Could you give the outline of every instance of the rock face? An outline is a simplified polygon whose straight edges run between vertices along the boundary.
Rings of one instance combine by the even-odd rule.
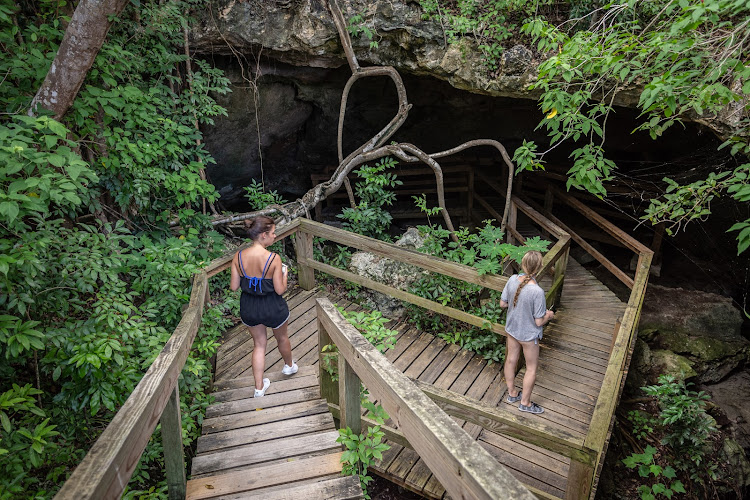
[[[458,43],[448,44],[445,32],[439,21],[434,19],[424,20],[419,2],[403,0],[350,0],[340,3],[346,20],[358,14],[362,15],[364,24],[374,33],[373,39],[378,44],[377,48],[370,49],[370,40],[363,36],[353,37],[354,50],[362,65],[390,65],[402,72],[431,76],[448,82],[454,87],[475,93],[535,100],[539,93],[528,88],[534,81],[540,57],[522,45],[507,47],[502,57],[499,70],[493,78],[483,63],[476,41],[469,37],[462,38]],[[324,0],[214,0],[191,33],[191,47],[200,53],[211,55],[241,55],[260,54],[290,65],[323,68],[337,68],[346,64],[334,23]],[[716,119],[702,118],[701,122],[723,136],[731,135],[737,117],[729,111]],[[636,107],[641,89],[624,89],[617,93],[614,104],[626,107]]]
[[[750,452],[750,367],[749,367],[732,374],[724,380],[715,384],[707,384],[699,387],[711,395],[711,400],[723,410],[732,425],[735,438],[742,448]],[[746,480],[746,486],[750,486],[750,475]]]
[[[650,349],[651,382],[655,381],[653,375],[661,369],[677,375],[681,369],[688,374],[697,374],[700,382],[719,382],[750,356],[750,342],[741,336],[740,329],[743,321],[740,311],[733,306],[730,299],[711,293],[661,287],[656,285],[649,285],[640,320],[639,338],[648,342]]]
[[[356,252],[352,257],[349,267],[351,271],[359,275],[402,290],[407,290],[410,284],[417,280],[423,272],[420,268],[366,252]],[[365,297],[370,306],[380,311],[383,316],[390,318],[398,318],[404,314],[404,307],[401,301],[378,292],[362,289],[359,294]],[[424,241],[416,228],[409,228],[405,233],[395,244],[405,248],[416,249],[422,246]]]

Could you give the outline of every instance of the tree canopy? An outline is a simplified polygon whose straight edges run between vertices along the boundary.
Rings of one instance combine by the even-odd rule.
[[[677,231],[693,220],[704,219],[711,213],[711,201],[725,194],[743,205],[750,201],[749,164],[750,140],[750,4],[743,0],[631,0],[619,2],[571,1],[564,16],[551,0],[530,2],[515,0],[463,0],[447,2],[420,0],[426,16],[436,16],[443,21],[450,41],[466,35],[476,37],[489,71],[495,71],[504,47],[511,41],[524,40],[543,58],[535,88],[542,92],[539,104],[546,118],[538,125],[548,131],[549,144],[524,143],[514,154],[519,170],[541,168],[546,152],[566,142],[574,143],[567,187],[585,190],[604,198],[607,194],[605,183],[617,176],[617,165],[606,155],[606,125],[619,92],[639,92],[640,123],[636,129],[648,132],[656,140],[670,127],[689,121],[723,123],[725,146],[738,156],[739,167],[708,172],[706,178],[684,185],[667,178],[664,196],[653,200],[643,217],[655,223],[664,222],[669,232]],[[727,229],[737,234],[739,254],[750,248],[750,218]]]

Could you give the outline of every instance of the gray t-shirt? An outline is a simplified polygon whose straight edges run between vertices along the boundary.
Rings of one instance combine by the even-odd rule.
[[[517,275],[515,274],[509,278],[500,298],[509,304],[505,328],[507,333],[519,341],[526,342],[542,339],[543,328],[535,324],[535,318],[543,318],[546,312],[546,303],[544,291],[539,285],[534,282],[527,283],[520,292],[517,304],[513,306],[513,300],[520,283]]]

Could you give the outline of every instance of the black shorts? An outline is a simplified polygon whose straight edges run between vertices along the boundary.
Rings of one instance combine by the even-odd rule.
[[[287,303],[284,298],[275,293],[270,293],[263,295],[252,294],[242,292],[240,300],[240,313],[242,321],[246,326],[253,327],[259,325],[263,325],[275,329],[280,327],[288,320],[290,315]]]

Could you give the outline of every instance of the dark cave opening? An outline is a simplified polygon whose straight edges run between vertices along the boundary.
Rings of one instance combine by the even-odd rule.
[[[223,69],[233,84],[233,92],[216,100],[228,110],[228,117],[217,117],[214,127],[204,128],[206,146],[217,161],[207,172],[221,194],[221,203],[226,210],[249,211],[243,188],[253,180],[263,181],[267,190],[276,190],[287,200],[295,200],[312,186],[311,175],[321,173],[337,165],[336,137],[342,91],[351,73],[347,66],[333,69],[292,66],[269,59],[261,61],[254,76],[245,76],[233,57],[213,57],[213,64]],[[724,150],[718,150],[721,141],[701,125],[690,123],[673,126],[655,141],[645,132],[633,132],[639,122],[638,110],[618,108],[607,120],[605,149],[607,156],[617,164],[615,179],[619,188],[611,193],[604,208],[614,213],[613,221],[648,245],[652,242],[654,230],[650,223],[639,220],[650,199],[662,192],[666,175],[684,183],[704,177],[710,172],[731,169],[737,162]],[[448,149],[471,139],[488,138],[499,140],[511,154],[525,140],[536,140],[540,152],[550,147],[545,129],[539,125],[545,117],[535,100],[480,95],[457,89],[444,82],[428,76],[402,75],[411,105],[408,119],[391,140],[412,143],[429,153]],[[737,256],[734,235],[725,232],[734,222],[749,217],[748,208],[724,197],[713,200],[711,217],[704,221],[694,221],[672,237],[665,237],[660,260],[661,275],[651,282],[713,292],[733,297],[739,307],[745,307],[750,279],[749,259]],[[347,106],[343,140],[344,156],[370,138],[392,118],[398,108],[395,87],[388,77],[360,79],[352,89]],[[548,173],[564,175],[572,164],[571,151],[579,146],[567,143],[552,149],[544,156],[546,171],[522,173],[524,193],[539,197],[539,188]],[[463,158],[497,179],[507,175],[495,149],[477,147]],[[606,255],[627,271],[631,254],[618,247],[600,241]]]

